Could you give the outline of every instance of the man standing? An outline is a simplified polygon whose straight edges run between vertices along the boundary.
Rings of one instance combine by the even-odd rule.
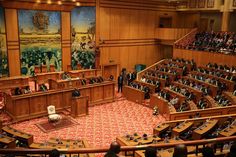
[[[121,73],[118,77],[118,92],[122,91],[120,92],[122,92],[123,81],[123,77]]]

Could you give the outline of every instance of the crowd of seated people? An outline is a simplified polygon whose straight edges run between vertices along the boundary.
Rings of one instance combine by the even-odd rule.
[[[209,87],[210,86],[206,86],[202,84],[196,82],[188,79],[182,79],[184,78],[180,79],[179,78],[178,82],[183,84],[194,88],[203,92],[204,95],[210,95],[211,91]]]
[[[232,81],[236,82],[236,76],[235,76],[232,74],[221,73],[223,72],[216,69],[213,69],[211,70],[199,67],[198,69],[197,67],[197,71],[202,73],[212,75],[226,79]]]
[[[230,117],[227,118],[227,119],[220,124],[217,125],[217,126],[212,133],[207,135],[206,138],[212,139],[210,138],[215,138],[219,137],[220,134],[219,133],[227,128],[231,127],[236,124],[236,120],[234,118]]]
[[[224,65],[219,65],[215,63],[209,63],[205,66],[212,69],[221,70],[226,71],[224,72],[236,73],[236,66],[228,67],[230,66]]]
[[[227,99],[224,95],[220,94],[217,94],[214,99],[220,106],[228,106],[232,105],[232,104],[229,99]]]
[[[181,103],[179,102],[179,98],[177,97],[172,97],[168,91],[161,90],[159,94],[159,96],[160,96],[169,102],[168,103],[168,104],[174,106],[174,107],[177,112],[181,112],[190,110],[190,107],[188,103],[186,102],[188,101],[184,101]]]
[[[200,32],[195,35],[195,40],[185,48],[192,50],[206,51],[213,52],[217,52],[226,54],[230,54],[235,55],[236,53],[236,34],[231,32],[215,32],[211,31],[213,32]]]
[[[185,65],[191,65],[191,69],[189,70],[195,70],[197,66],[196,67],[196,63],[193,59],[191,60],[186,60],[182,58],[174,58],[170,59],[171,64],[172,62],[183,63]]]
[[[97,76],[99,77],[94,77],[88,78],[88,83],[91,84],[98,83],[102,83],[104,80],[102,76]]]
[[[157,72],[151,70],[147,70],[149,71],[145,72],[145,75],[154,77],[159,78],[165,79],[168,80],[169,78],[170,77],[166,74],[161,73],[163,74],[161,74]]]
[[[166,63],[163,63],[159,65],[163,67],[164,66],[168,68],[177,68],[182,69],[183,72],[182,73],[183,75],[187,75],[188,70],[186,64],[181,65],[176,63],[177,62],[170,62]]]
[[[145,94],[144,93],[145,99],[149,99],[150,97],[150,88],[144,85],[142,85],[136,82],[131,82],[129,85],[130,87],[143,91]]]
[[[228,88],[225,82],[218,80],[220,79],[215,78],[211,78],[207,76],[206,77],[203,73],[202,75],[200,74],[191,74],[190,76],[194,78],[195,79],[205,82],[209,83],[213,85],[217,86],[220,91],[224,91],[228,89]]]
[[[192,91],[191,93],[188,89],[179,87],[179,86],[172,85],[168,86],[170,87],[170,89],[183,95],[186,96],[187,100],[191,101],[195,100],[196,97]]]
[[[155,86],[156,87],[155,92],[159,92],[160,90],[160,85],[161,85],[160,81],[156,80],[153,78],[151,78],[147,76],[142,76],[140,79],[141,82],[143,82],[151,84]]]
[[[20,95],[25,94],[32,93],[32,91],[29,86],[25,86],[27,87],[18,87],[13,90],[12,95]]]
[[[198,109],[204,109],[209,108],[209,105],[207,101],[203,98],[202,98],[198,101],[197,105]]]

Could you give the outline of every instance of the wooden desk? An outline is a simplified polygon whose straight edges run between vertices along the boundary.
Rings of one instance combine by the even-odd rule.
[[[157,155],[160,155],[157,157],[161,156],[159,157],[172,157],[174,152],[174,147],[166,149],[162,150],[159,150],[157,153]],[[145,151],[143,150],[139,150],[141,151],[135,151],[135,157],[145,157],[145,153],[144,155]],[[182,144],[180,143],[184,141],[180,139],[176,140],[178,139],[169,139],[168,142],[171,143],[176,143],[176,145],[178,144]],[[192,152],[195,151],[195,147],[189,146],[187,148],[188,152]],[[163,141],[161,141],[156,144],[162,144],[166,143]]]
[[[146,78],[153,79],[156,81],[159,81],[160,83],[160,89],[163,89],[165,87],[166,81],[165,79],[152,76],[146,75],[144,75]]]
[[[232,92],[223,92],[223,95],[233,104],[231,105],[236,105],[236,96],[233,95]]]
[[[49,105],[53,105],[55,106],[57,111],[61,111],[71,106],[72,102],[72,92],[75,88],[68,88],[70,89],[56,90],[51,90],[44,92],[36,92],[28,94],[19,95],[13,96],[7,95],[6,110],[7,113],[15,120],[24,120],[47,115],[47,106]],[[113,102],[115,97],[115,82],[111,81],[104,81],[106,82],[83,86],[77,89],[79,89],[80,90],[81,96],[88,96],[89,98],[89,105],[93,106],[93,105],[110,102]]]
[[[28,146],[29,145],[33,143],[33,135],[26,133],[23,132],[15,129],[8,126],[6,126],[1,129],[8,134],[12,135],[13,136],[19,140],[21,140],[27,142]]]
[[[153,141],[153,140],[158,141],[162,140],[157,136],[157,137],[150,136],[146,138],[148,139],[144,139],[143,137],[137,136],[133,136],[133,138],[135,139],[131,140],[125,136],[121,136],[123,137],[117,137],[116,140],[121,146],[134,146],[147,144],[151,144]]]
[[[85,69],[83,70],[73,70],[68,72],[69,74],[72,78],[75,77],[83,78],[86,77],[93,77],[97,76],[97,69]]]
[[[190,109],[191,110],[198,110],[197,105],[192,101],[188,101]]]
[[[51,90],[63,89],[72,88],[77,88],[81,86],[82,86],[81,80],[77,78],[70,78],[72,79],[60,80],[51,80],[50,78],[49,83],[49,85]]]
[[[144,100],[144,95],[146,94],[142,91],[138,89],[128,86],[124,86],[123,89],[124,98],[125,96],[127,100],[132,101],[136,103],[137,103],[141,104]]]
[[[197,71],[192,71],[189,73],[196,75],[204,76],[204,77],[208,78],[213,79],[213,78],[220,81],[220,82],[225,83],[228,88],[228,92],[229,91],[233,92],[234,90],[234,82],[223,78],[208,74],[199,72]]]
[[[198,140],[202,138],[214,128],[218,122],[218,120],[211,120],[209,121],[204,123],[204,124],[193,131],[193,139]]]
[[[164,132],[169,129],[170,125],[164,123],[160,125],[159,125],[153,129],[153,134],[158,136],[163,132]]]
[[[85,96],[81,97],[82,96],[78,97],[72,97],[71,111],[71,115],[74,117],[82,116],[84,115],[88,115],[88,103],[89,97]]]
[[[169,92],[172,97],[178,97],[179,101],[178,103],[180,104],[186,100],[186,97],[180,93],[176,92],[172,90],[168,87],[166,87],[162,90]]]
[[[199,90],[189,86],[182,84],[178,82],[172,82],[172,84],[181,88],[186,88],[188,91],[193,92],[196,97],[196,99],[195,103],[199,101],[201,98],[203,94],[202,91]]]
[[[150,103],[149,107],[152,108],[154,108],[156,106],[158,107],[159,113],[160,114],[170,114],[171,111],[169,109],[168,101],[163,98],[157,94],[152,94],[150,97]]]
[[[194,122],[185,122],[187,123],[184,122],[180,124],[174,128],[172,130],[173,135],[178,136],[182,133],[186,132],[188,130],[192,127],[193,123]]]
[[[16,146],[15,138],[12,138],[4,135],[0,135],[0,143],[6,145],[8,149],[9,148],[15,148]]]
[[[233,136],[236,132],[236,125],[232,125],[228,128],[226,128],[219,133],[221,137],[222,136],[225,137]]]
[[[141,85],[149,87],[150,91],[150,95],[152,93],[155,93],[156,86],[152,84],[140,81],[135,80],[134,82]]]
[[[191,77],[185,77],[187,76],[183,77],[183,79],[185,79],[196,82],[197,83],[204,85],[205,87],[209,87],[211,91],[211,96],[214,97],[215,97],[217,93],[218,87],[212,84],[199,80],[196,79]]]
[[[0,90],[11,89],[19,87],[22,87],[29,86],[29,77],[19,76],[15,77],[12,77],[0,78]]]
[[[210,108],[220,107],[213,98],[209,96],[205,96],[205,100],[209,103],[207,104],[210,104]]]
[[[35,78],[36,83],[39,84],[48,83],[48,81],[49,79],[56,80],[60,79],[61,76],[60,75],[64,72],[52,72],[48,73],[37,73],[35,77],[31,77],[34,78]]]

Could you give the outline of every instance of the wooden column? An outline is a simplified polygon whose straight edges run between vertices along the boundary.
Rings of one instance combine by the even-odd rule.
[[[71,65],[71,33],[70,29],[71,23],[70,12],[61,12],[61,22],[62,38],[62,60],[63,58],[62,65],[62,69],[63,71],[67,71],[68,70],[67,67],[69,65]]]
[[[17,76],[21,75],[20,70],[20,49],[19,42],[18,29],[18,25],[17,10],[15,9],[5,9],[6,25],[7,44],[8,54],[9,71],[9,75],[12,77],[13,76]]]
[[[230,14],[230,7],[231,3],[230,2],[232,1],[228,0],[225,0],[224,3],[223,9],[222,12],[222,20],[221,31],[228,31],[229,24]]]
[[[229,23],[230,16],[230,12],[226,11],[228,12],[223,12],[222,19],[221,31],[228,31]]]

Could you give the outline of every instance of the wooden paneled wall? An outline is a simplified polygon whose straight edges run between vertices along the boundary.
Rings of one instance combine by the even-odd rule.
[[[183,58],[188,60],[192,60],[192,59],[196,62],[198,66],[206,66],[209,62],[214,63],[216,63],[220,65],[235,66],[236,61],[236,57],[232,55],[227,55],[219,53],[208,52],[202,51],[197,51],[181,49],[176,49],[176,47],[173,51],[173,57],[176,58]]]
[[[173,26],[177,25],[176,24],[176,13],[168,11],[158,11],[143,9],[130,9],[120,8],[104,7],[100,7],[100,31],[98,35],[101,49],[101,57],[100,64],[116,63],[120,63],[120,69],[125,68],[129,70],[134,70],[134,64],[145,64],[148,66],[163,58],[164,54],[160,50],[160,45],[157,44],[155,37],[155,30],[158,25],[159,27],[159,17],[172,17],[173,21]]]

